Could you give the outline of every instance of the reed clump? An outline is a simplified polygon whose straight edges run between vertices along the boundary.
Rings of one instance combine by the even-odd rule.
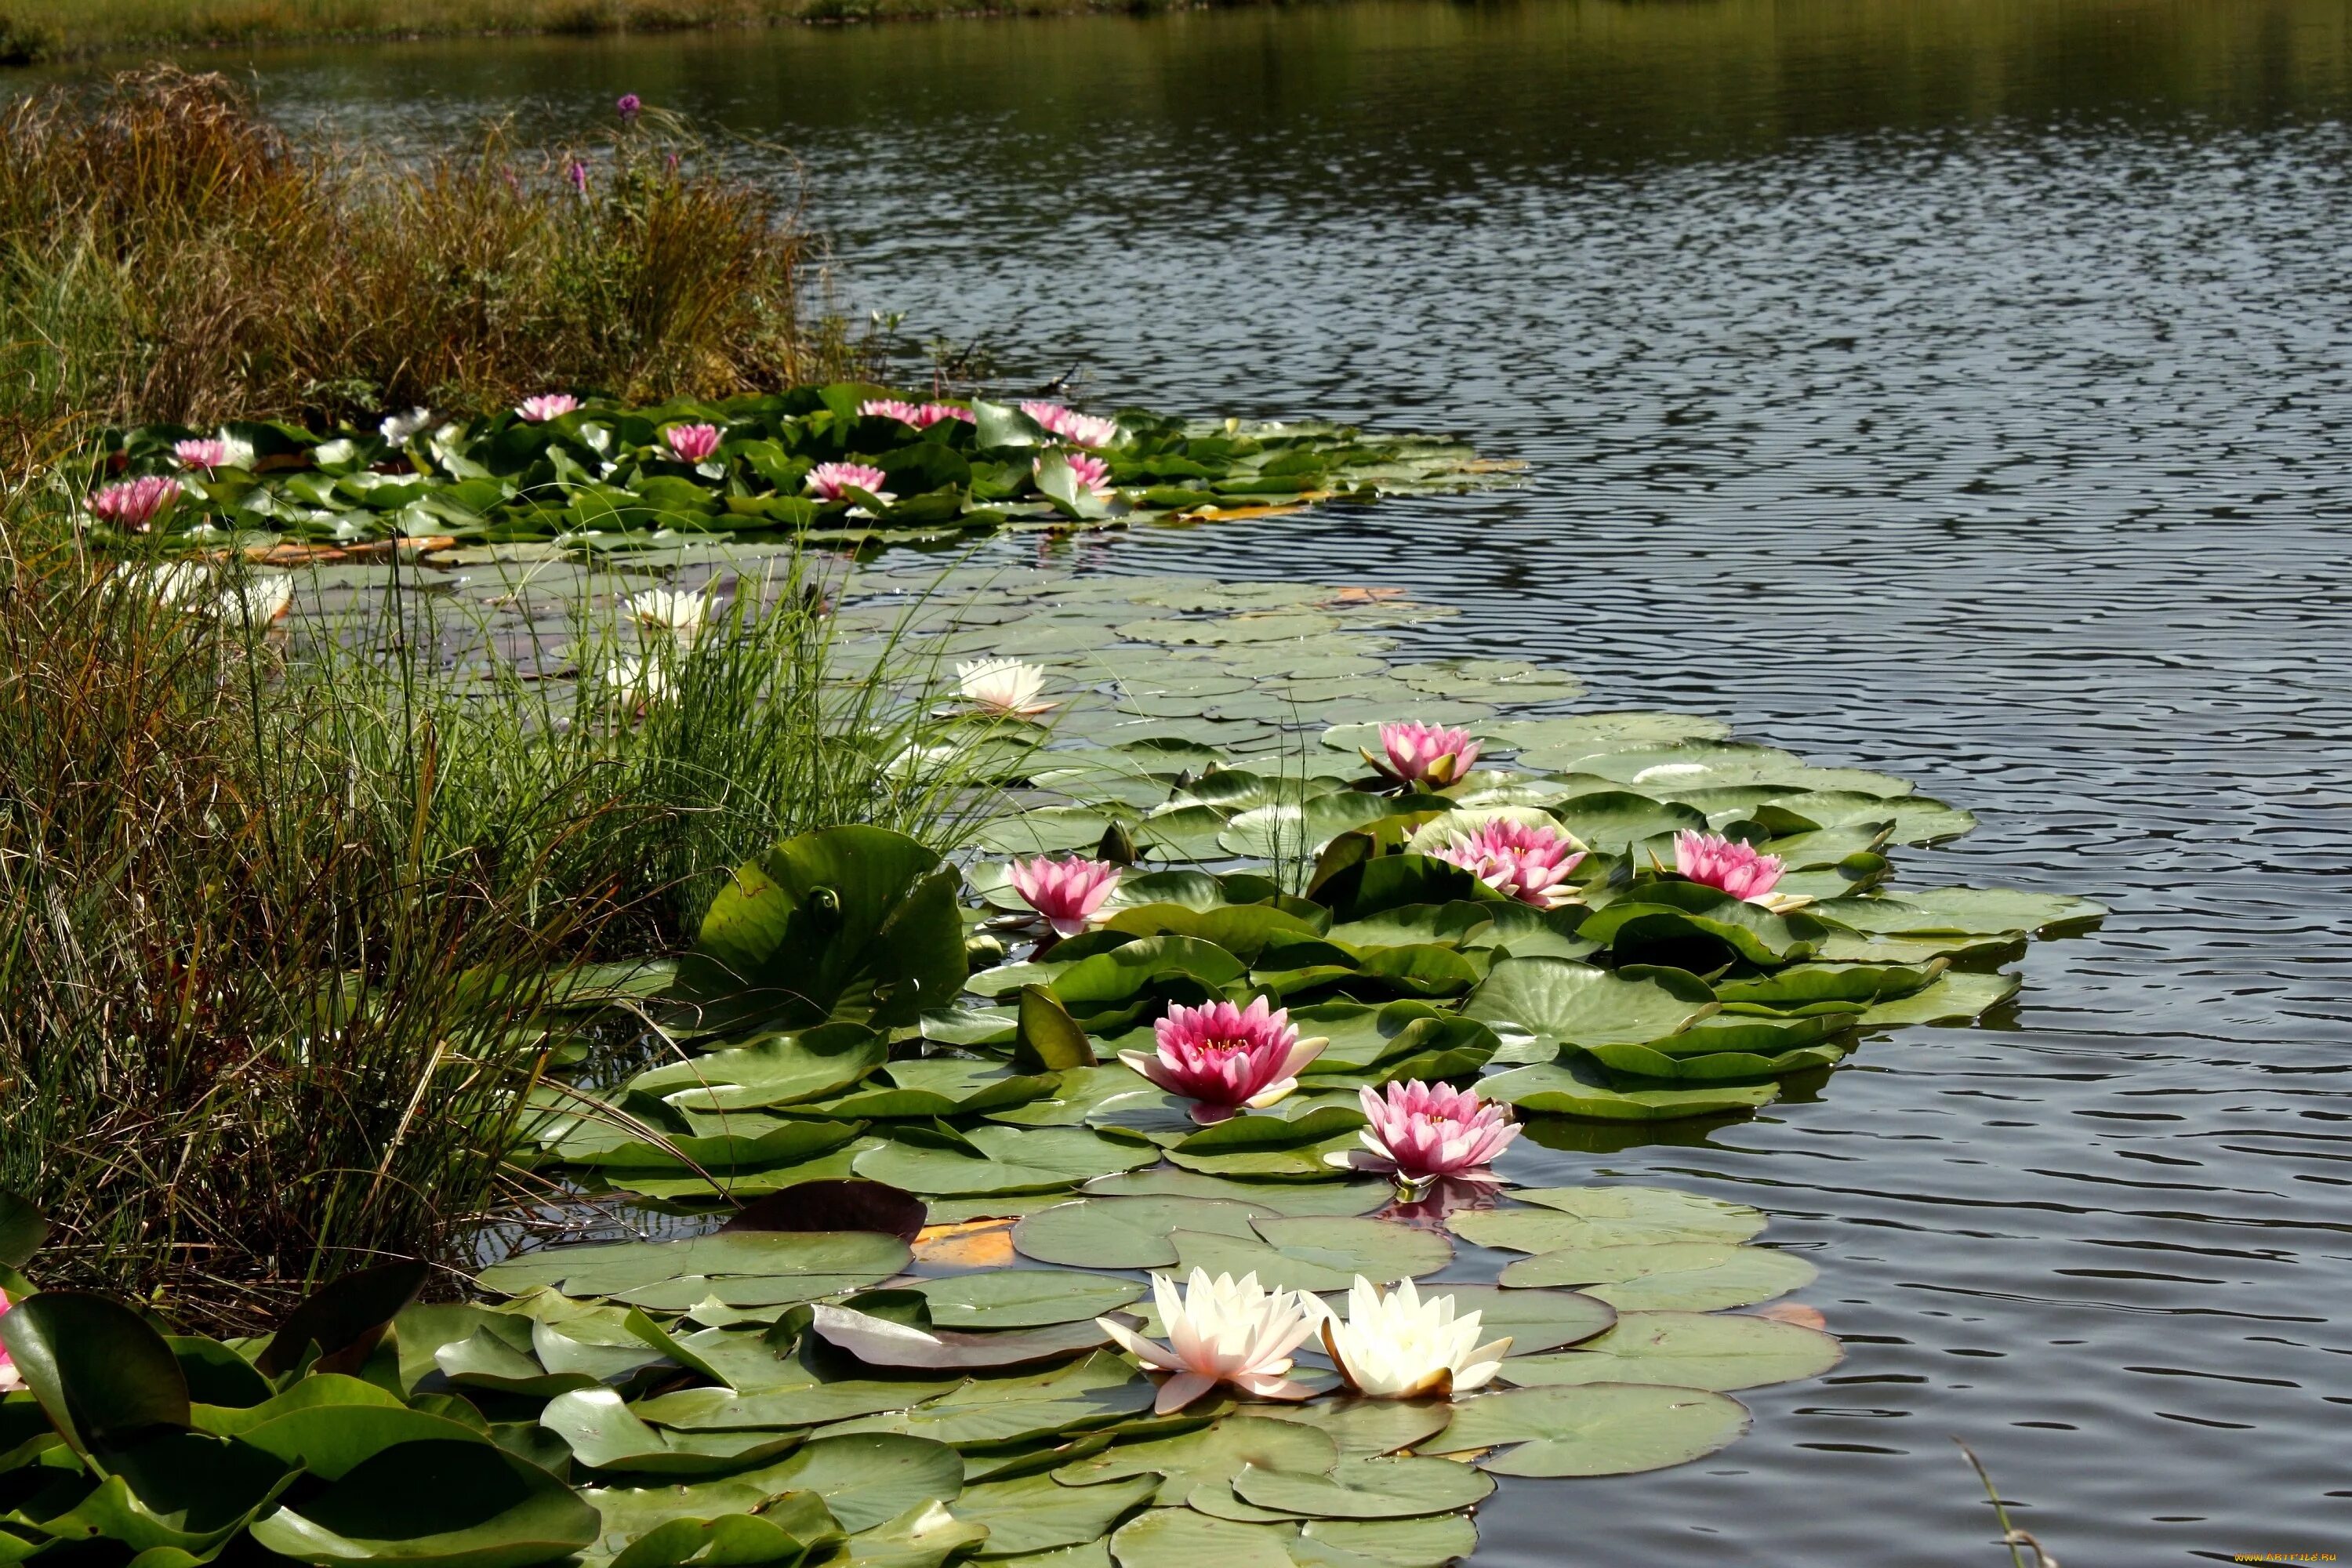
[[[572,149],[525,153],[495,128],[471,147],[402,157],[291,136],[270,125],[228,79],[156,64],[86,90],[58,87],[20,98],[0,116],[0,400],[22,417],[207,423],[228,416],[332,419],[412,406],[481,409],[552,388],[593,389],[633,400],[723,395],[823,377],[838,369],[803,312],[814,249],[792,195],[709,171],[706,148],[678,121],[647,110]]]
[[[658,649],[588,608],[565,637],[563,678],[537,682],[488,650],[488,628],[436,626],[430,600],[399,583],[346,622],[227,610],[234,602],[272,603],[239,561],[200,566],[92,559],[38,491],[26,486],[0,507],[0,1184],[35,1198],[58,1223],[43,1278],[168,1303],[180,1320],[247,1331],[322,1280],[383,1257],[422,1257],[462,1269],[479,1227],[550,1196],[511,1157],[530,1096],[552,1053],[592,1048],[564,1001],[587,963],[656,956],[684,944],[725,872],[780,836],[835,822],[874,822],[952,843],[970,804],[929,698],[929,668],[862,650],[856,669],[834,645],[824,591],[797,566],[739,591],[693,642]],[[623,659],[658,661],[660,700],[619,690],[602,675]]]

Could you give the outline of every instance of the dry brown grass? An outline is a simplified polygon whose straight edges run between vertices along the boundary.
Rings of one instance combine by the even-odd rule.
[[[69,413],[121,421],[349,416],[422,404],[446,408],[497,405],[546,388],[593,388],[637,401],[775,388],[829,372],[803,328],[803,289],[811,247],[788,195],[698,171],[701,148],[681,125],[654,115],[571,152],[524,155],[492,131],[478,147],[404,163],[292,140],[268,125],[226,78],[160,65],[121,75],[94,93],[56,89],[19,100],[0,123],[0,405],[37,422]],[[587,174],[584,195],[570,177],[575,158]]]

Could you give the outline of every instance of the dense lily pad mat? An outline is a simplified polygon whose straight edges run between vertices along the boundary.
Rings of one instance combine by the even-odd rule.
[[[1393,595],[1262,584],[1082,582],[1005,573],[986,580],[872,579],[838,611],[845,630],[886,629],[952,659],[1015,656],[1041,670],[1039,714],[971,713],[959,742],[1004,792],[980,853],[951,859],[877,828],[838,828],[782,842],[745,868],[665,984],[629,987],[661,1060],[641,1072],[542,1087],[525,1158],[575,1187],[732,1219],[689,1240],[546,1248],[485,1268],[474,1303],[415,1305],[421,1269],[344,1280],[273,1339],[236,1345],[166,1336],[124,1308],[11,1278],[0,1334],[32,1387],[0,1403],[14,1556],[99,1538],[174,1568],[252,1542],[300,1562],[870,1564],[918,1568],[966,1557],[1133,1568],[1216,1562],[1433,1568],[1470,1552],[1494,1475],[1543,1483],[1685,1463],[1738,1439],[1748,1420],[1735,1391],[1822,1374],[1840,1354],[1830,1335],[1748,1311],[1811,1280],[1810,1261],[1769,1246],[1759,1210],[1669,1189],[1442,1182],[1405,1194],[1360,1164],[1362,1089],[1406,1080],[1473,1085],[1527,1116],[1635,1121],[1754,1110],[1792,1076],[1825,1073],[1876,1028],[1974,1018],[2015,989],[1992,963],[2103,911],[2082,900],[1978,889],[1891,889],[1900,849],[1964,833],[1971,819],[1895,779],[1737,742],[1702,715],[1573,711],[1574,678],[1514,660],[1391,662],[1388,632],[1442,614]],[[1486,1386],[1396,1401],[1349,1397],[1327,1356],[1301,1349],[1298,1404],[1220,1394],[1157,1415],[1158,1382],[1096,1320],[1164,1332],[1145,1275],[1194,1266],[1335,1298],[1357,1278],[1445,1295],[1512,1345]],[[1262,999],[1328,1043],[1279,1100],[1213,1120],[1126,1064],[1173,1005]],[[1436,851],[1496,822],[1570,837],[1582,850],[1556,908],[1525,902]],[[1076,854],[1118,863],[1118,883],[1079,932],[1049,942],[1005,873],[1008,855]],[[1484,747],[1475,767],[1407,785],[1371,774],[1380,719],[1466,724]],[[1675,833],[1725,834],[1786,862],[1769,904],[1677,875]]]
[[[402,537],[486,543],[556,540],[600,551],[635,551],[684,536],[796,537],[850,543],[935,542],[1005,527],[1065,527],[1213,518],[1342,497],[1354,500],[1491,482],[1509,466],[1480,462],[1467,447],[1441,438],[1374,437],[1331,425],[1192,424],[1134,409],[1097,421],[981,400],[919,410],[877,386],[835,385],[707,403],[631,408],[592,398],[554,413],[544,405],[466,420],[388,420],[383,428],[315,432],[278,422],[235,422],[217,432],[151,426],[111,434],[102,454],[111,482],[165,478],[180,488],[152,517],[145,500],[127,516],[99,492],[91,508],[102,527],[216,546],[226,534],[339,544]]]

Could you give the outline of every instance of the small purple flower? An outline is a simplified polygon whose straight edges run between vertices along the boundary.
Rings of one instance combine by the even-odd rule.
[[[615,103],[615,110],[624,121],[633,121],[642,110],[642,101],[637,94],[630,92],[620,95]]]
[[[588,188],[588,169],[585,162],[575,158],[571,163],[567,171],[567,178],[578,193],[584,197]]]

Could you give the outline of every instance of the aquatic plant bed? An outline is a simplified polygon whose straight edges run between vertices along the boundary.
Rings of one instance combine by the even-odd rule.
[[[632,408],[555,393],[483,419],[441,420],[425,409],[323,435],[282,422],[238,421],[215,430],[145,426],[104,441],[89,516],[101,537],[143,536],[167,546],[215,550],[284,540],[338,545],[403,538],[472,542],[551,541],[608,553],[656,547],[681,535],[792,535],[835,545],[949,542],[1005,527],[1058,528],[1252,515],[1275,507],[1491,483],[1515,466],[1483,462],[1458,442],[1415,437],[1375,437],[1333,425],[1198,424],[1129,409],[1113,417],[1083,415],[1054,403],[916,402],[872,386],[835,385],[715,402]]]
[[[1577,711],[1574,677],[1516,660],[1391,663],[1391,630],[1445,614],[1386,591],[980,574],[867,575],[838,616],[958,663],[948,746],[1007,792],[978,849],[950,859],[881,828],[836,827],[789,839],[738,872],[683,958],[572,970],[558,981],[583,1028],[535,1058],[530,1159],[548,1175],[705,1234],[522,1251],[480,1271],[478,1300],[417,1305],[423,1266],[393,1264],[333,1284],[264,1341],[169,1337],[122,1305],[9,1277],[0,1335],[30,1392],[7,1394],[2,1536],[16,1556],[97,1549],[164,1568],[258,1550],[302,1563],[932,1565],[964,1557],[1056,1568],[1158,1568],[1199,1563],[1437,1568],[1475,1550],[1474,1510],[1503,1476],[1555,1481],[1679,1465],[1738,1440],[1748,1420],[1734,1392],[1826,1372],[1840,1351],[1809,1309],[1769,1306],[1814,1277],[1748,1206],[1655,1187],[1514,1184],[1514,1139],[1574,1142],[1574,1123],[1751,1113],[1790,1079],[1825,1074],[1874,1029],[1972,1018],[2016,989],[1997,966],[2041,933],[2102,915],[2084,900],[1997,889],[1893,887],[1898,850],[1966,833],[1970,816],[1884,773],[1811,764],[1686,714]],[[614,1079],[587,1025],[623,1007],[652,1025],[653,1064]],[[0,1205],[0,1263],[37,1268],[39,1219]]]

